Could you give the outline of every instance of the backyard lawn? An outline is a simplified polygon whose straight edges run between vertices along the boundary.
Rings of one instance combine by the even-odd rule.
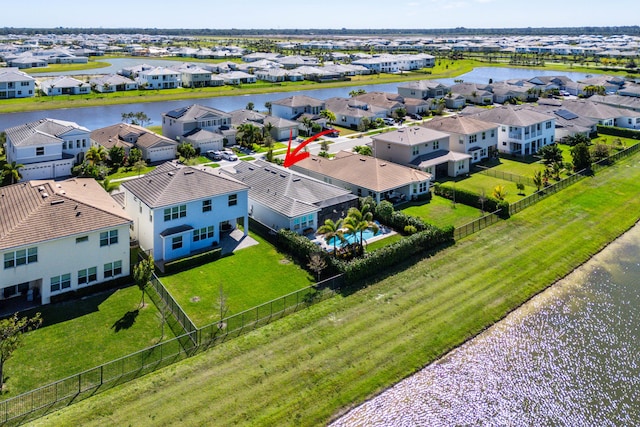
[[[108,291],[83,299],[44,306],[37,309],[42,313],[43,324],[39,329],[26,335],[24,341],[24,346],[18,349],[5,365],[6,386],[5,398],[33,389],[127,355],[158,343],[164,330],[164,340],[175,337],[170,328],[162,326],[162,316],[147,296],[144,308],[139,308],[141,293],[137,286],[130,287]],[[33,315],[33,311],[24,315]]]
[[[482,191],[488,197],[492,196],[494,188],[499,185],[503,185],[506,192],[505,200],[510,203],[516,202],[522,198],[535,192],[537,189],[532,186],[525,185],[525,189],[522,196],[516,186],[516,183],[509,181],[477,173],[468,177],[455,180],[446,181],[443,185],[471,191],[477,194],[482,194]]]
[[[260,243],[237,251],[231,255],[210,263],[179,273],[162,277],[161,281],[198,327],[202,327],[220,319],[220,286],[222,286],[228,309],[227,316],[243,311],[308,286],[314,282],[313,277],[278,251],[270,244],[260,237],[250,232],[250,236]]]
[[[480,210],[460,203],[454,205],[452,201],[440,196],[434,195],[430,202],[414,202],[404,205],[401,211],[406,214],[418,217],[429,223],[439,227],[445,227],[451,225],[458,227],[466,224],[480,217]]]

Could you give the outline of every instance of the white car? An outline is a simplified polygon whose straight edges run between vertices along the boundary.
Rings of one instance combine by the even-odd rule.
[[[222,159],[230,161],[237,161],[238,159],[237,155],[235,155],[235,153],[228,151],[223,151],[222,154]]]

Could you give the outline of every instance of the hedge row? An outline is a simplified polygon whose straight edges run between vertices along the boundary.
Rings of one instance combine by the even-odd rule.
[[[205,264],[220,259],[222,250],[221,248],[215,248],[215,249],[188,257],[165,263],[163,275],[167,275],[172,274]]]
[[[606,126],[601,125],[597,125],[597,130],[599,134],[615,136],[634,139],[640,139],[640,131],[636,130],[618,127]]]
[[[387,201],[382,201],[375,207],[374,214],[374,218],[386,225],[396,230],[404,230],[406,226],[411,225],[418,231],[422,231],[434,227],[420,219],[420,218],[408,215],[401,211],[396,211],[391,203]]]
[[[455,201],[478,209],[483,208],[483,210],[490,212],[500,211],[496,214],[504,219],[509,217],[509,203],[488,196],[484,196],[484,203],[480,202],[481,195],[465,189],[453,188],[436,183],[434,186],[434,194],[435,194],[453,201],[455,196]]]

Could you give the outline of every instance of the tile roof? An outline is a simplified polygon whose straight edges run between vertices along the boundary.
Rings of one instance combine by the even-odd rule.
[[[302,107],[311,106],[322,107],[325,103],[325,101],[310,97],[306,95],[296,95],[289,97],[285,98],[274,101],[272,101],[272,105],[280,105],[290,107]]]
[[[222,172],[250,186],[249,198],[279,213],[291,218],[318,211],[324,207],[333,205],[358,198],[347,190],[300,174],[261,160],[250,163],[242,162],[235,166],[235,173],[228,172],[223,170]]]
[[[555,117],[552,116],[528,109],[528,108],[508,106],[501,106],[490,109],[486,109],[474,115],[473,117],[481,120],[501,125],[522,126],[529,126],[549,120],[551,120]]]
[[[402,127],[394,131],[371,136],[376,141],[386,142],[403,145],[411,146],[444,138],[449,139],[450,135],[447,133],[420,126],[413,126],[409,127]]]
[[[75,178],[64,181],[33,181],[7,186],[0,188],[0,250],[32,244],[118,226],[132,222],[121,207],[104,191],[98,182],[91,178]]]
[[[302,172],[306,170],[321,174],[328,177],[351,183],[359,187],[379,192],[392,190],[410,184],[431,180],[431,175],[421,171],[383,160],[368,156],[364,156],[340,150],[332,160],[312,155],[291,167]]]
[[[80,126],[76,123],[47,118],[5,129],[8,138],[14,146],[24,146],[43,145],[49,143],[61,143],[64,135],[70,131],[79,130],[89,132],[87,128]]]
[[[131,180],[123,182],[121,186],[132,193],[148,206],[153,209],[192,201],[247,190],[248,186],[239,182],[216,174],[212,174],[193,167],[179,167],[170,162],[166,162],[147,175]]]
[[[441,117],[437,117],[425,122],[421,123],[420,126],[431,129],[443,132],[454,133],[462,135],[468,135],[490,130],[493,129],[497,129],[497,125],[495,124],[465,116],[453,115],[455,116]]]
[[[189,106],[169,111],[165,115],[171,118],[186,121],[198,120],[206,117],[231,118],[230,114],[221,110],[197,104],[193,104]]]

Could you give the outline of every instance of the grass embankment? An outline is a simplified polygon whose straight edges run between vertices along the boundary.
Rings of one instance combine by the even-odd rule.
[[[412,265],[402,266],[377,283],[348,295],[338,296],[190,359],[84,401],[36,422],[40,425],[123,425],[135,420],[135,425],[200,425],[212,422],[219,425],[320,425],[350,406],[361,402],[418,370],[480,332],[584,262],[636,222],[640,214],[640,200],[637,196],[640,161],[636,156],[538,203],[506,221],[500,222]]]

